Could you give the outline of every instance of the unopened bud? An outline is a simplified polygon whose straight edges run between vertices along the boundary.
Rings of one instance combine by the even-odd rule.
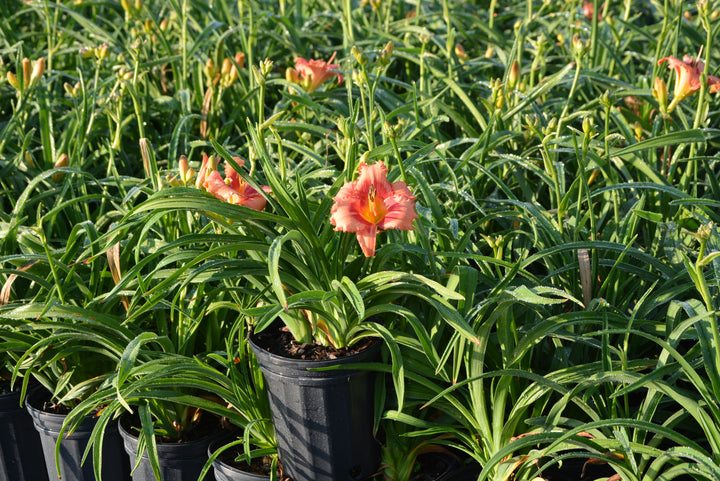
[[[294,68],[290,67],[288,67],[285,73],[285,77],[287,81],[293,83],[297,83],[299,82],[299,78],[297,72]]]
[[[80,56],[84,59],[88,59],[95,55],[95,49],[90,47],[81,47],[79,51]]]
[[[35,168],[37,166],[36,165],[33,158],[31,153],[27,150],[25,150],[24,153],[24,160],[26,165],[31,168]]]
[[[460,45],[459,43],[455,45],[454,49],[455,55],[457,56],[459,63],[463,63],[470,59],[461,43]]]
[[[23,80],[23,85],[26,89],[29,86],[32,72],[32,66],[31,61],[27,58],[23,58],[22,62]]]
[[[193,169],[189,165],[188,158],[184,155],[182,155],[179,160],[179,168],[180,178],[183,184],[185,185],[191,180],[195,173]]]
[[[642,139],[643,135],[643,130],[642,125],[641,123],[636,121],[634,124],[634,131],[636,139],[636,140],[640,141]]]
[[[244,68],[245,66],[245,54],[242,52],[237,52],[234,57],[235,63],[236,63],[238,68]]]
[[[159,29],[164,32],[167,30],[168,24],[168,20],[169,19],[165,18],[160,22],[159,27]]]
[[[351,77],[354,84],[358,86],[358,87],[362,87],[365,83],[365,77],[361,72],[357,70],[353,70]]]
[[[214,79],[215,75],[218,73],[215,67],[213,60],[209,57],[205,64],[204,71],[205,74],[208,80],[210,80]]]
[[[484,57],[488,59],[492,57],[494,54],[494,48],[492,47],[488,47],[485,52]]]
[[[7,74],[7,80],[8,82],[14,89],[19,91],[20,89],[19,83],[18,83],[16,75],[12,72],[8,71]]]
[[[260,71],[264,78],[267,78],[272,71],[272,70],[274,63],[271,59],[267,58],[261,62],[260,63]]]
[[[365,54],[362,48],[355,46],[351,47],[351,52],[354,57],[358,63],[362,66],[364,66],[368,64],[369,60],[368,56]]]
[[[32,72],[30,78],[30,88],[38,83],[44,72],[46,67],[45,64],[45,60],[43,56],[34,62]]]
[[[104,43],[95,48],[95,54],[96,58],[100,61],[102,61],[107,57],[109,52],[109,48],[107,43]]]
[[[520,77],[520,68],[519,64],[516,59],[512,64],[509,71],[508,76],[508,89],[513,90],[516,86]]]
[[[68,166],[68,158],[67,154],[63,153],[59,157],[55,163],[53,168],[60,168]],[[64,175],[61,171],[52,175],[53,182],[58,183],[61,181]]]
[[[382,66],[386,66],[390,63],[392,55],[394,48],[393,42],[389,41],[383,49],[380,56],[379,61]]]
[[[586,136],[592,136],[594,133],[592,122],[590,117],[584,117],[582,124],[582,128],[583,132]]]
[[[667,86],[665,80],[661,77],[656,77],[654,81],[654,86],[652,90],[652,94],[659,104],[660,110],[663,113],[667,113],[668,103],[668,97]]]

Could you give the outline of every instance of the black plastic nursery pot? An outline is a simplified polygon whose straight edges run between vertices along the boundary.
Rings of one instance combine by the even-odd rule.
[[[82,458],[98,418],[88,416],[71,435],[64,433],[60,443],[59,458],[60,473],[58,473],[55,458],[55,447],[66,415],[51,413],[43,411],[43,404],[50,399],[50,395],[43,389],[35,389],[29,393],[27,400],[27,408],[32,418],[35,428],[40,436],[47,471],[47,475],[50,480],[75,481],[95,481],[91,456],[82,465]],[[117,428],[114,424],[109,424],[104,434],[102,453],[102,481],[126,481],[130,480],[128,459],[121,447],[121,442]]]
[[[271,476],[246,471],[227,463],[219,457],[213,461],[212,465],[216,481],[269,481]],[[224,445],[225,441],[221,440],[217,440],[210,444],[208,451],[209,456]]]
[[[47,477],[40,438],[38,433],[34,428],[32,417],[20,403],[20,389],[0,394],[0,480],[19,481],[46,481]]]
[[[377,342],[370,347],[356,354],[331,360],[297,360],[269,353],[250,336],[250,345],[257,358],[259,366],[265,378],[283,474],[290,476],[294,481],[350,481],[370,478],[378,469],[380,462],[380,446],[373,434],[375,373],[368,371],[349,369],[315,371],[311,369],[375,361],[379,359],[381,343]]]
[[[208,448],[211,443],[228,435],[226,431],[219,430],[211,435],[194,441],[178,443],[156,443],[158,453],[161,481],[197,481],[202,470],[209,457]],[[124,448],[130,459],[130,466],[134,468],[137,458],[138,437],[131,432],[129,416],[120,416],[118,425]],[[132,473],[132,481],[152,481],[156,479],[146,451],[142,456],[139,466]],[[211,473],[204,477],[204,481],[215,481]]]

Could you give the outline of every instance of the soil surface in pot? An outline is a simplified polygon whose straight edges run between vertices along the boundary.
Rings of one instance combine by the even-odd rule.
[[[6,381],[2,380],[4,381],[0,381],[0,394],[6,394],[14,391],[10,388],[10,381]]]
[[[237,469],[248,473],[266,476],[270,475],[272,464],[272,460],[268,457],[255,458],[251,460],[251,464],[249,465],[244,461],[235,461],[239,456],[243,455],[243,451],[239,448],[231,448],[221,453],[218,459],[223,463]],[[292,478],[281,474],[278,479],[281,481],[292,481]]]
[[[366,338],[351,346],[338,349],[331,346],[325,346],[317,344],[301,343],[296,342],[287,327],[281,327],[272,326],[258,333],[253,335],[256,344],[272,354],[288,358],[303,360],[324,360],[335,359],[356,354],[365,350],[378,341],[371,338]]]
[[[63,416],[67,415],[71,412],[72,408],[68,406],[59,403],[53,402],[51,393],[43,388],[39,389],[32,395],[28,395],[27,401],[34,409],[51,414],[63,415]]]
[[[220,418],[212,414],[206,412],[199,416],[196,421],[192,422],[188,428],[181,431],[179,438],[157,435],[155,436],[156,442],[162,444],[170,444],[185,443],[199,440],[207,437],[215,433],[224,428]],[[141,424],[138,414],[134,414],[121,416],[120,421],[123,427],[127,432],[137,436],[141,429]]]
[[[445,474],[451,465],[449,457],[439,456],[427,454],[420,454],[416,461],[419,466],[418,471],[410,477],[410,481],[436,481],[441,475]]]

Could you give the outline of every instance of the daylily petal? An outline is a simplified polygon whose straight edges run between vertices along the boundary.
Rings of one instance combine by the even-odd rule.
[[[244,182],[237,172],[235,170],[230,163],[226,162],[225,169],[225,178],[227,183],[229,181],[229,186],[236,190],[240,190],[240,187]],[[235,160],[241,168],[244,164],[244,160],[239,157],[233,157],[233,160]]]
[[[196,188],[204,187],[205,181],[208,174],[208,170],[212,168],[211,164],[210,159],[207,154],[203,151],[203,158],[196,182]]]
[[[415,210],[415,206],[414,197],[408,197],[404,195],[395,195],[385,199],[385,201],[388,211],[383,221],[378,224],[378,227],[384,230],[389,229],[412,230],[412,223],[414,219],[418,217]]]
[[[711,93],[715,93],[719,91],[720,91],[720,78],[719,78],[715,76],[708,76],[708,81],[707,85],[710,87],[709,92]]]
[[[368,192],[371,186],[377,191],[377,195],[384,198],[392,193],[393,188],[387,179],[388,169],[381,160],[372,165],[368,165],[361,161],[358,168],[360,175],[357,184],[357,191],[364,193]]]
[[[375,255],[376,239],[377,230],[376,226],[372,225],[367,229],[357,232],[357,239],[363,253],[367,257],[372,257]]]
[[[263,210],[266,204],[266,200],[264,196],[244,181],[239,183],[238,189],[235,189],[224,180],[217,170],[210,173],[205,183],[206,190],[217,198],[236,205],[241,205],[258,211]],[[263,188],[264,192],[270,189],[265,186]],[[234,176],[240,177],[233,169]],[[226,172],[230,172],[226,166]]]
[[[335,231],[354,232],[358,232],[367,229],[371,224],[366,221],[360,213],[360,209],[358,204],[361,199],[346,192],[345,195],[339,195],[334,198],[335,202],[331,210],[330,224],[335,226]],[[346,185],[341,191],[347,187],[349,189],[350,187]]]
[[[223,200],[228,201],[233,195],[237,195],[237,191],[228,185],[217,170],[213,170],[207,177],[204,183],[204,186],[206,190],[217,198]]]

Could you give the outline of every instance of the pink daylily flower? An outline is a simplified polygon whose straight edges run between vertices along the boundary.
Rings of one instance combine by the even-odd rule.
[[[312,92],[325,82],[336,75],[338,83],[343,83],[343,76],[336,71],[340,66],[336,64],[332,64],[336,54],[334,53],[327,62],[319,60],[307,60],[301,57],[295,57],[295,67],[294,71],[295,75],[299,76],[298,80],[305,88],[308,92]]]
[[[212,170],[204,179],[203,185],[207,191],[212,194],[217,198],[236,205],[241,205],[259,211],[263,210],[266,204],[266,200],[264,196],[246,182],[233,168],[230,164],[226,164],[225,169],[225,180],[217,170]],[[245,162],[238,157],[233,157],[241,167]],[[271,191],[268,186],[261,186],[263,191],[270,193]]]
[[[359,180],[350,182],[346,182],[334,198],[335,203],[332,208],[330,221],[337,231],[352,232],[356,233],[359,244],[366,258],[375,256],[376,237],[378,230],[395,229],[412,230],[412,222],[417,216],[415,209],[415,199],[405,183],[400,181],[391,183],[387,180],[387,168],[381,160],[371,166],[360,161],[359,170]]]
[[[699,90],[701,86],[700,77],[704,69],[704,62],[698,59],[685,55],[682,61],[675,58],[671,56],[663,58],[658,61],[658,66],[667,61],[668,68],[674,69],[676,74],[673,92],[674,96],[668,109],[668,113],[672,111],[678,103]],[[710,88],[711,94],[720,90],[720,78],[713,76],[708,76],[707,84]]]

